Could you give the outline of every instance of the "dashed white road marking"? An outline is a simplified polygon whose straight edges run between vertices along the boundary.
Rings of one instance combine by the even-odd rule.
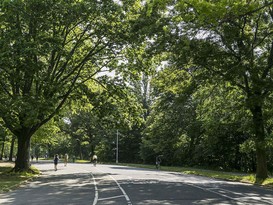
[[[126,201],[127,201],[127,205],[132,205],[132,203],[129,197],[125,191],[121,186],[117,180],[112,176],[110,174],[106,173],[98,168],[96,167],[97,170],[108,175],[114,182],[115,180],[115,182],[123,194],[122,196],[125,197]],[[94,203],[93,205],[95,205]]]
[[[128,205],[132,205],[131,201],[129,197],[124,190],[120,185],[118,182],[113,176],[109,175],[116,183],[121,191],[122,191],[123,194],[126,199]]]

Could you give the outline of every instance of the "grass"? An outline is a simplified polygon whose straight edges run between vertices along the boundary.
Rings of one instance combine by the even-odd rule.
[[[6,163],[0,162],[0,193],[6,192],[16,188],[20,185],[28,180],[32,179],[32,178],[37,176],[39,173],[39,171],[33,167],[31,167],[32,171],[34,171],[34,173],[30,173],[26,172],[19,173],[11,172],[12,169],[14,165],[13,163]]]
[[[90,160],[82,160],[76,159],[75,162],[78,163],[90,163]]]
[[[90,163],[90,160],[86,160],[74,159],[74,162],[77,163]],[[53,158],[39,158],[39,160],[52,160],[53,162]],[[68,160],[69,163],[73,163],[73,159],[71,156]],[[59,159],[62,160],[63,160],[63,158]]]
[[[226,180],[235,181],[252,184],[261,185],[265,187],[273,188],[273,178],[271,177],[266,178],[268,179],[262,180],[257,180],[255,176],[255,174],[249,174],[245,173],[231,172],[219,171],[203,169],[187,167],[179,167],[161,166],[160,170],[167,171],[177,172],[185,174],[189,174],[207,177]],[[152,169],[156,169],[154,165],[133,164],[120,164],[123,165],[135,167]]]

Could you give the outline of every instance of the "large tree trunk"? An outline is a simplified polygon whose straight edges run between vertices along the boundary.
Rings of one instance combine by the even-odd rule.
[[[18,150],[16,159],[15,164],[15,169],[14,167],[15,172],[29,171],[30,165],[29,157],[30,155],[30,143],[31,135],[27,134],[29,133],[21,132],[20,134],[22,135],[18,136],[17,135],[18,141]]]
[[[255,139],[256,153],[257,161],[256,178],[265,179],[268,177],[267,165],[266,154],[266,147],[265,136],[264,125],[263,116],[262,107],[258,105],[251,107],[251,110],[253,117],[254,130],[255,134]]]

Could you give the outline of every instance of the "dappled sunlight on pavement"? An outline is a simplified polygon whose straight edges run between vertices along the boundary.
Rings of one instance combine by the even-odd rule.
[[[258,205],[269,204],[273,204],[273,191],[256,186],[243,184],[238,182],[225,181],[190,175],[156,170],[151,170],[114,165],[103,165],[99,164],[95,167],[90,163],[84,164],[70,163],[65,167],[62,162],[58,166],[58,170],[54,172],[54,167],[53,162],[47,163],[44,162],[34,165],[43,172],[41,176],[13,191],[0,195],[0,205],[47,205],[54,204],[77,205],[85,204],[102,205],[163,205],[179,205],[183,204],[190,205],[230,205],[253,204]]]

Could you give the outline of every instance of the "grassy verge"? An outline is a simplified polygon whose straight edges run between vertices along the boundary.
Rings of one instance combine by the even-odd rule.
[[[90,163],[90,160],[82,160],[76,159],[75,162],[78,163]]]
[[[267,187],[273,188],[273,178],[271,177],[261,181],[262,180],[256,180],[255,175],[255,174],[240,173],[232,172],[228,172],[211,170],[194,168],[186,167],[177,167],[161,166],[160,170],[167,171],[177,172],[185,174],[191,174],[195,175],[208,177],[218,179],[219,179],[242,182],[247,183],[261,185]],[[141,168],[156,169],[154,165],[133,164],[120,164],[123,165]]]
[[[6,192],[11,190],[17,187],[26,181],[31,179],[39,174],[39,171],[33,167],[30,168],[36,173],[26,173],[28,172],[18,173],[10,172],[14,165],[13,163],[6,163],[0,162],[0,193]]]

